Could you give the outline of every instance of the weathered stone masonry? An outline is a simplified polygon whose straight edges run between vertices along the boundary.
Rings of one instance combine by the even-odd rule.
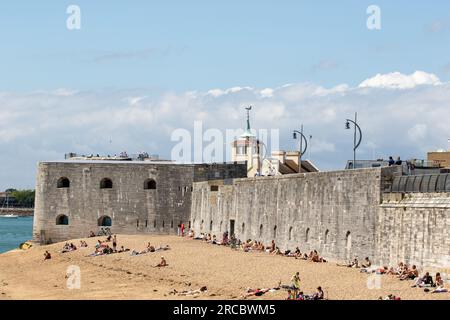
[[[396,167],[292,175],[277,177],[263,177],[225,181],[213,181],[194,183],[194,190],[192,196],[192,223],[195,231],[215,234],[220,237],[223,232],[227,230],[234,233],[240,240],[253,239],[262,241],[267,245],[273,238],[281,249],[294,249],[298,245],[303,252],[317,248],[325,257],[336,260],[349,259],[356,255],[362,258],[369,256],[377,263],[395,264],[399,261],[434,267],[449,267],[450,247],[450,218],[449,193],[403,195],[383,192],[390,189],[394,176],[401,174]],[[415,205],[405,202],[407,197],[428,198],[428,206]]]
[[[147,233],[176,234],[177,225],[182,222],[189,227],[192,186],[193,182],[211,179],[224,179],[246,176],[246,164],[175,164],[171,163],[99,161],[64,161],[62,162],[44,162],[39,164],[36,182],[36,199],[33,232],[34,240],[43,243],[53,242],[88,236],[90,231],[97,233],[98,228],[110,225],[111,232],[130,234]]]

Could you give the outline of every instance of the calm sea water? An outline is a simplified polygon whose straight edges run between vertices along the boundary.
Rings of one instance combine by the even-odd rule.
[[[4,218],[0,217],[0,253],[14,249],[19,247],[18,246],[22,243],[32,238],[33,217],[20,217],[16,219],[12,218]]]

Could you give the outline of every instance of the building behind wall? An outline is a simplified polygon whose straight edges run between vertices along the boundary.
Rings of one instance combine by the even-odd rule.
[[[41,244],[88,236],[92,230],[95,234],[103,227],[109,227],[113,233],[136,234],[142,233],[169,234],[176,233],[178,223],[183,223],[189,228],[191,201],[192,183],[212,179],[228,179],[246,176],[246,163],[214,164],[177,164],[165,162],[130,161],[123,162],[113,161],[81,161],[39,162],[36,183],[36,202],[33,231],[33,239]]]

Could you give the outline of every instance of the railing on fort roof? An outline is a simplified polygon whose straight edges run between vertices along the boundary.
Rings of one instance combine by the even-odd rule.
[[[394,177],[392,184],[389,190],[385,191],[392,193],[446,193],[450,192],[450,173],[443,173],[441,174],[410,175],[398,176]]]

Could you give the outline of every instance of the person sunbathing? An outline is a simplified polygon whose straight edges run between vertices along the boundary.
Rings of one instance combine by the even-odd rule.
[[[431,292],[434,293],[443,293],[448,292],[448,288],[447,290],[444,285],[444,281],[441,276],[439,272],[437,272],[435,278],[435,283],[436,289]]]
[[[413,265],[411,269],[411,270],[406,269],[406,270],[402,275],[400,278],[400,280],[412,280],[419,276],[418,271],[415,265]]]
[[[366,257],[363,263],[361,264],[362,268],[367,268],[371,267],[371,262],[369,258],[370,257]]]
[[[413,285],[410,287],[430,287],[434,285],[433,280],[428,271],[421,277],[417,277],[414,281]]]
[[[96,237],[95,233],[92,231],[90,231],[90,233],[89,237]]]
[[[397,273],[397,271],[392,267],[391,267],[388,269],[387,268],[386,266],[387,273],[386,271],[386,274],[391,275],[396,275]]]
[[[70,251],[70,245],[67,243],[65,243],[61,252],[64,253],[65,253]]]
[[[157,248],[153,250],[156,251],[163,251],[170,250],[170,246],[168,245],[161,245]],[[152,252],[154,251],[149,251]]]
[[[51,254],[47,251],[45,251],[44,256],[44,261],[47,260],[51,259]]]
[[[154,252],[155,252],[155,250],[154,245],[153,247],[149,241],[147,245],[147,246],[143,253]]]
[[[267,247],[266,250],[268,253],[271,253],[275,251],[276,249],[276,245],[274,240],[272,240],[270,246]]]
[[[324,298],[324,293],[320,285],[318,288],[317,286],[317,291],[313,296],[313,300],[323,300]]]
[[[295,249],[294,254],[295,258],[300,258],[301,256],[301,252],[299,248],[300,247],[296,247],[296,251]]]
[[[161,255],[161,259],[160,263],[155,266],[156,267],[164,267],[168,266],[168,265],[164,257],[162,256]]]

